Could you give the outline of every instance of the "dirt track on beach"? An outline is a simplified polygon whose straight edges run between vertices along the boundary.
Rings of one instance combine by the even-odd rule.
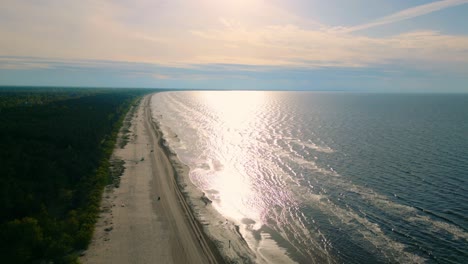
[[[130,141],[123,149],[117,148],[114,153],[115,156],[125,161],[125,171],[121,178],[120,188],[106,189],[101,206],[102,213],[96,226],[94,237],[89,248],[79,260],[83,263],[217,263],[222,261],[194,217],[177,183],[172,165],[161,145],[161,133],[152,119],[150,106],[151,94],[143,98],[132,120],[130,130]]]

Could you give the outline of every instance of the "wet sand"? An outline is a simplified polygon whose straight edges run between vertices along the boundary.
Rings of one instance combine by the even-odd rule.
[[[162,144],[161,133],[152,119],[150,105],[151,94],[143,98],[131,121],[130,132],[130,142],[122,149],[116,148],[113,156],[125,160],[125,172],[121,177],[120,188],[109,188],[105,190],[101,206],[101,214],[95,229],[93,240],[89,248],[79,260],[83,263],[219,263],[223,261],[213,243],[207,237],[200,224],[195,218],[176,180],[173,167]]]

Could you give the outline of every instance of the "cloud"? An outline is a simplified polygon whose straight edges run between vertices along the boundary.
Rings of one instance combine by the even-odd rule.
[[[468,3],[468,0],[443,0],[406,9],[390,15],[384,17],[368,23],[356,26],[345,28],[340,31],[345,32],[352,32],[366,29],[387,24],[389,24],[401,21],[420,16],[424,15],[447,8],[456,6]]]
[[[224,44],[233,48],[221,50],[217,55],[215,51],[198,57],[200,62],[212,63],[218,61],[234,63],[241,62],[248,64],[311,67],[361,67],[376,64],[388,63],[393,61],[434,62],[443,62],[456,61],[468,63],[468,36],[445,35],[434,31],[416,31],[383,38],[360,36],[341,32],[322,30],[308,30],[292,25],[280,25],[255,28],[248,28],[240,26],[231,26],[237,23],[231,23],[222,29],[202,31],[191,31],[195,36],[209,40],[214,45],[219,46]]]
[[[0,57],[0,70],[21,70],[42,69],[49,69],[53,67],[51,64],[43,61],[32,60],[31,58],[24,58],[4,57]]]
[[[194,68],[198,65],[238,65],[249,70],[248,65],[267,67],[292,67],[315,68],[340,67],[363,67],[388,63],[411,63],[415,65],[453,65],[466,71],[468,63],[468,36],[449,35],[433,31],[415,31],[388,37],[370,37],[352,34],[356,30],[398,21],[468,2],[459,0],[441,1],[408,9],[367,24],[340,31],[319,23],[300,18],[265,1],[256,0],[248,1],[231,0],[221,1],[214,0],[132,1],[70,1],[46,0],[38,2],[19,0],[6,0],[0,11],[0,34],[2,38],[0,45],[0,56],[39,57],[54,61],[76,61],[74,65],[94,67],[101,61],[113,61],[103,66],[113,69],[115,62],[145,63],[170,67]],[[21,67],[39,67],[39,63],[28,65],[23,62]],[[16,64],[3,64],[3,68],[20,67]],[[159,73],[159,79],[172,75],[168,73]]]
[[[168,75],[162,74],[153,74],[152,77],[156,79],[170,79],[173,77]]]

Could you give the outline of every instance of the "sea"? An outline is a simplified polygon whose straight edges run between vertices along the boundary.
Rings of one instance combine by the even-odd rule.
[[[214,209],[222,218],[235,224],[240,236],[254,256],[251,262],[266,263],[468,263],[468,94],[395,94],[328,92],[230,91],[176,91],[156,93],[152,98],[153,117],[157,120],[166,138],[167,143],[182,163],[190,167],[189,181],[213,202],[205,205]]]

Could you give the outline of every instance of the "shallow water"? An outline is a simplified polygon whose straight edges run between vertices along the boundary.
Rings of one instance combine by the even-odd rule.
[[[277,92],[197,91],[157,93],[152,100],[153,114],[161,124],[164,134],[177,136],[167,138],[170,146],[190,169],[189,179],[213,201],[212,206],[224,217],[239,225],[242,234],[260,262],[336,263],[392,263],[397,262],[468,263],[468,95],[409,95],[291,92]]]

